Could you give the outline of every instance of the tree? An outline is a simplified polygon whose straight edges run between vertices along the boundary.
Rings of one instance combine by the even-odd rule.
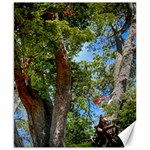
[[[122,96],[122,94],[126,92],[127,87],[130,74],[131,70],[131,64],[133,60],[133,56],[136,48],[134,43],[136,34],[136,18],[135,13],[136,11],[135,4],[129,4],[131,3],[127,4],[128,11],[126,17],[126,22],[125,24],[119,32],[121,32],[123,33],[126,27],[125,27],[128,22],[128,25],[126,26],[130,27],[129,32],[129,34],[124,44],[124,46],[118,47],[117,46],[117,50],[118,52],[121,51],[120,49],[122,49],[122,52],[121,56],[118,55],[116,62],[116,67],[118,71],[117,72],[115,75],[115,81],[116,81],[112,95],[112,99],[116,100],[118,104],[122,107],[124,102]],[[121,46],[122,45],[123,45],[121,41],[119,41]],[[119,34],[118,32],[117,34]],[[116,42],[117,44],[117,41]]]
[[[71,22],[66,22],[70,20],[65,18],[70,18],[71,16],[64,13],[60,18],[60,14],[65,11],[65,4],[45,3],[40,4],[36,3],[15,3],[15,70],[15,80],[19,95],[20,98],[27,112],[28,116],[29,126],[30,132],[33,142],[33,147],[45,147],[50,146],[57,147],[64,146],[65,131],[66,125],[67,114],[69,110],[70,102],[71,74],[69,59],[67,51],[72,50],[73,54],[76,54],[76,52],[82,42],[90,40],[93,38],[93,33],[91,33],[89,29],[80,30],[79,27],[70,27]],[[64,41],[71,42],[67,46]],[[81,10],[85,7],[81,5]],[[41,91],[46,88],[46,92]],[[69,48],[66,51],[66,46]],[[83,26],[79,24],[80,28]],[[48,100],[50,96],[51,100]]]
[[[128,3],[15,3],[14,18],[15,23],[14,28],[15,73],[15,81],[19,96],[20,99],[27,112],[30,134],[31,135],[34,147],[64,147],[66,142],[67,146],[72,146],[76,139],[77,143],[73,146],[89,145],[90,142],[85,141],[91,136],[92,132],[85,133],[87,128],[91,130],[92,122],[92,101],[100,97],[100,95],[105,96],[110,95],[113,101],[117,101],[117,107],[112,109],[112,112],[117,113],[117,118],[120,111],[122,118],[126,117],[124,112],[120,108],[124,108],[129,111],[127,103],[123,102],[130,100],[124,94],[130,88],[134,87],[135,73],[131,74],[131,69],[135,69],[135,65],[133,61],[135,45],[133,42],[135,39],[135,5],[131,3],[127,4]],[[95,54],[92,62],[83,61],[79,62],[75,62],[73,58],[78,55],[84,42],[89,42],[88,46],[91,51],[96,49],[93,40],[100,43],[100,48],[103,50],[102,55]],[[122,34],[126,32],[130,28],[131,31],[123,46]],[[106,115],[112,115],[107,108],[114,105],[111,103],[104,108]],[[66,134],[70,137],[74,134],[74,138],[66,139],[65,141]],[[76,130],[76,124],[82,131]],[[114,47],[118,50],[114,51]],[[114,79],[112,75],[114,72]],[[84,135],[79,137],[78,135]],[[105,142],[103,145],[107,145]],[[124,120],[122,122],[124,125]]]
[[[114,4],[112,4],[108,3],[102,10],[103,12],[112,13],[117,17],[114,22],[109,21],[109,18],[106,18],[108,23],[107,27],[105,31],[106,36],[105,39],[107,42],[104,43],[103,47],[104,51],[108,52],[108,56],[112,57],[110,56],[114,53],[111,54],[112,49],[116,48],[116,57],[114,70],[114,78],[112,83],[111,81],[111,86],[107,87],[110,89],[111,95],[110,94],[111,99],[110,101],[105,103],[101,105],[104,109],[107,117],[111,117],[115,116],[115,120],[112,120],[112,123],[117,124],[119,127],[119,132],[120,132],[130,125],[136,118],[135,111],[136,113],[135,107],[136,109],[135,94],[135,63],[136,59],[135,54],[136,46],[135,41],[136,43],[136,7],[134,3]],[[97,142],[102,139],[102,137],[106,135],[103,131],[100,137],[98,136],[96,140],[96,146],[100,146]],[[123,34],[125,34],[126,32],[127,36],[124,40],[123,38]],[[105,140],[103,144],[107,144]],[[104,74],[105,78],[106,80],[106,74]],[[107,128],[107,124],[106,126],[103,128]],[[110,142],[113,139],[109,139]],[[127,33],[129,31],[128,35]],[[118,8],[116,9],[113,8]]]
[[[67,130],[66,134],[66,138],[65,143],[66,143],[66,147],[91,147],[91,136],[93,136],[93,133],[94,131],[92,127],[92,118],[87,117],[86,114],[81,114],[80,111],[76,110],[72,112],[70,112],[68,113]]]

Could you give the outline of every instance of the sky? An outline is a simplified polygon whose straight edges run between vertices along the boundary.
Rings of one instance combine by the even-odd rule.
[[[88,42],[84,44],[81,50],[78,55],[79,56],[75,56],[74,59],[76,62],[85,61],[92,61],[93,55],[93,51],[88,51],[86,47],[87,47],[89,43]]]
[[[85,42],[87,43],[84,43],[82,47],[80,52],[79,52],[78,56],[75,56],[74,59],[76,62],[85,61],[92,61],[93,57],[93,54],[98,54],[102,55],[103,52],[102,51],[100,46],[98,46],[100,45],[96,43],[95,45],[94,43],[94,51],[89,49],[91,48],[89,47],[90,43],[89,42]]]
[[[94,53],[102,55],[102,51],[99,46],[100,45],[96,44],[94,45],[96,49],[94,50],[96,51],[88,50],[90,49],[86,47],[90,44],[87,41],[83,46],[77,57],[74,57],[74,59],[76,62],[85,61],[92,61],[93,57],[93,55]],[[90,110],[91,109],[92,118],[94,123],[92,124],[93,128],[99,121],[99,117],[100,115],[104,115],[104,112],[102,108],[101,108],[97,105],[91,101],[90,106],[91,106]],[[31,140],[30,135],[28,135],[26,131],[21,128],[21,129],[18,130],[19,133],[23,138],[24,139],[23,142],[25,146],[29,146],[30,144],[29,140],[30,141]],[[15,119],[22,117],[26,119],[27,119],[27,114],[25,108],[23,107],[22,111],[18,112],[20,113],[15,113],[14,118],[17,118]],[[81,112],[82,114],[82,109]]]
[[[79,56],[75,56],[74,59],[76,62],[85,61],[92,61],[93,59],[93,54],[97,54],[102,55],[103,53],[102,48],[101,50],[100,43],[97,41],[99,40],[95,41],[94,45],[93,46],[95,47],[91,48],[95,50],[93,51],[94,50],[89,50],[90,48],[88,47],[90,43],[86,42],[81,49],[81,50],[78,55]],[[105,114],[102,108],[101,108],[97,105],[92,102],[91,103],[91,109],[90,107],[92,114],[92,118],[94,122],[93,126],[94,125],[95,126],[99,121],[99,117],[100,115],[104,115]]]
[[[84,43],[82,47],[80,52],[79,52],[78,56],[75,56],[74,59],[76,62],[85,61],[92,61],[93,59],[93,54],[97,54],[102,55],[103,53],[102,47],[103,45],[106,41],[105,37],[98,37],[92,44],[92,47],[90,47],[88,46],[92,43],[87,42]],[[99,121],[99,117],[100,115],[104,115],[105,113],[101,107],[97,105],[92,102],[91,103],[91,108],[92,118],[94,122],[93,126],[97,125],[97,124]],[[18,130],[19,134],[20,134],[25,138],[24,143],[25,145],[29,145],[30,136],[22,129],[20,129]],[[22,117],[27,118],[27,115],[25,109],[24,108],[20,114],[19,115],[18,117],[18,113],[17,115],[16,113],[15,118],[19,117],[19,116],[24,116]],[[127,38],[129,31],[127,30],[122,36],[123,39],[125,40]],[[110,60],[106,63],[110,64],[114,63],[114,60]],[[114,50],[113,48],[112,50]]]
[[[93,51],[94,50],[89,50],[90,48],[88,47],[90,43],[87,42],[83,44],[83,45],[80,52],[79,52],[78,56],[75,56],[74,59],[76,62],[85,61],[92,61],[93,59],[93,54],[97,54],[102,55],[103,53],[102,46],[101,39],[105,41],[105,38],[101,37],[99,37],[95,42],[93,45],[95,47],[91,48],[95,50]],[[98,122],[98,117],[96,116],[104,115],[105,113],[101,107],[97,105],[92,102],[91,103],[91,110],[93,115],[93,119],[95,123]],[[123,34],[122,35],[123,40],[125,40],[127,37],[129,33],[129,30],[128,30]],[[115,60],[108,60],[108,62],[106,63],[110,64],[114,63]],[[112,50],[114,50],[113,48]]]
[[[79,52],[78,56],[76,56],[74,57],[74,61],[78,62],[83,61],[92,61],[93,59],[93,54],[97,54],[102,55],[103,53],[103,49],[102,51],[103,42],[102,44],[101,40],[105,42],[105,38],[101,37],[98,37],[92,44],[92,46],[90,49],[89,45],[92,43],[87,42],[84,43],[82,47],[80,52]],[[92,115],[93,124],[92,125],[93,127],[98,124],[99,120],[99,116],[101,115],[105,115],[105,113],[102,108],[98,105],[97,105],[91,101],[90,106],[91,111],[90,109],[90,111]],[[30,143],[29,141],[31,140],[30,135],[28,135],[26,131],[25,132],[22,128],[18,130],[19,134],[21,134],[22,137],[24,137],[24,143],[27,147],[28,145],[29,147]],[[23,109],[20,113],[16,113],[14,117],[17,118],[22,116],[23,118],[27,119],[27,114],[25,109]],[[127,38],[128,34],[129,31],[125,32],[122,36],[123,39],[125,40]],[[114,63],[114,60],[108,60],[108,62],[106,63],[110,64]],[[82,109],[81,112],[82,114]]]
[[[150,12],[149,5],[150,7],[150,1],[146,0],[140,1],[136,0],[138,7],[137,6],[138,16],[137,14],[138,36],[137,41],[138,45],[137,66],[137,81],[138,79],[137,87],[138,85],[137,92],[137,101],[138,99],[137,108],[137,114],[138,120],[135,127],[131,137],[127,145],[124,149],[130,150],[145,149],[149,149],[149,134],[144,134],[150,131],[146,128],[150,125],[150,121],[146,120],[149,118],[150,111],[149,107],[150,105],[150,101],[147,97],[147,93],[149,93],[150,72],[148,68],[149,68],[150,61],[149,57],[150,55],[150,51],[148,50],[149,44],[149,39],[150,31],[149,29],[150,25],[150,21],[148,21],[149,16]],[[13,1],[1,1],[0,17],[2,21],[1,24],[1,32],[0,39],[1,37],[0,63],[1,73],[2,71],[0,81],[2,87],[0,91],[1,92],[0,96],[1,100],[0,111],[1,125],[0,123],[1,142],[1,146],[0,144],[1,149],[7,149],[12,150],[15,148],[12,146],[13,136],[13,116],[12,118],[13,112],[13,56],[13,39],[12,41],[13,35],[12,31],[13,23]],[[116,2],[116,0],[114,1],[111,0],[111,2]],[[118,150],[118,147],[113,149]],[[143,109],[144,111],[144,118],[143,115]],[[129,2],[133,2],[132,0]],[[5,18],[4,16],[5,13]],[[24,148],[19,148],[22,149]],[[105,148],[100,148],[103,149]]]

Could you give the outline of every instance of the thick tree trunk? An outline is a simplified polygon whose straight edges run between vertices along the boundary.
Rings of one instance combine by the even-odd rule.
[[[66,146],[64,144],[66,127],[66,123],[67,115],[70,105],[70,101],[71,77],[71,70],[65,47],[64,43],[62,42],[60,46],[60,48],[56,53],[55,55],[57,72],[56,91],[56,96],[54,110],[53,108],[52,123],[50,133],[50,146],[53,147],[62,147]]]
[[[118,65],[118,69],[120,69],[116,72],[118,72],[118,75],[116,75],[116,79],[114,80],[116,80],[114,90],[112,94],[112,99],[116,101],[120,107],[121,106],[123,105],[123,100],[122,95],[126,90],[127,85],[130,73],[132,60],[133,60],[133,55],[134,51],[133,50],[134,46],[134,42],[136,31],[136,25],[135,21],[131,23],[130,30],[129,35],[126,41],[125,42],[123,54],[120,65]]]
[[[29,128],[33,143],[33,146],[36,147],[48,147],[49,145],[49,140],[50,136],[49,132],[50,132],[52,108],[53,107],[51,103],[41,98],[35,90],[31,88],[30,84],[25,84],[28,82],[26,81],[25,80],[25,76],[21,74],[21,69],[17,69],[16,71],[15,69],[15,77],[16,85],[18,90],[19,96],[27,112],[28,116]]]

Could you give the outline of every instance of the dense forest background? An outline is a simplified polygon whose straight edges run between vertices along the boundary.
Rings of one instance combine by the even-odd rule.
[[[117,135],[124,129],[130,125],[136,118],[136,3],[14,3],[14,75],[15,73],[14,90],[14,143],[16,147],[100,147],[123,146]],[[87,58],[82,61],[77,60],[83,50]],[[90,58],[89,54],[94,54]]]

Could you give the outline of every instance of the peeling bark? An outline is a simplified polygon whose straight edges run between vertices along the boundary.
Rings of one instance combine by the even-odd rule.
[[[63,40],[60,46],[60,47],[60,48],[55,54],[56,64],[57,72],[56,91],[56,96],[54,110],[53,108],[52,123],[50,133],[50,146],[53,147],[62,147],[66,146],[64,144],[66,128],[66,123],[67,115],[70,105],[70,100],[71,94],[70,96],[71,82],[71,70],[70,65]]]
[[[28,116],[29,128],[33,143],[33,146],[36,147],[47,147],[49,146],[48,142],[50,137],[49,131],[50,132],[52,108],[53,107],[51,103],[41,98],[38,94],[38,92],[31,88],[30,83],[26,84],[25,77],[22,75],[20,67],[19,69],[15,70],[15,77],[16,85],[18,90],[19,96],[27,112]]]

